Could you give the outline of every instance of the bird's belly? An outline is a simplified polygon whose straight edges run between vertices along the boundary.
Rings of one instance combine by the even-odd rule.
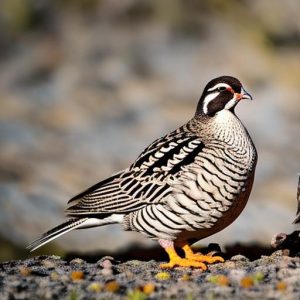
[[[256,156],[253,160],[241,157],[236,158],[236,164],[233,156],[220,155],[215,151],[214,155],[209,152],[210,148],[205,148],[195,160],[194,162],[186,167],[177,180],[169,183],[172,188],[172,192],[165,198],[158,202],[154,202],[137,211],[130,213],[125,219],[125,229],[137,231],[153,239],[164,239],[177,241],[184,240],[197,240],[211,235],[221,230],[233,222],[238,216],[246,205],[252,186],[256,161]]]
[[[247,187],[242,191],[235,197],[230,205],[226,207],[224,211],[219,213],[217,217],[213,216],[213,217],[209,216],[203,221],[198,223],[199,229],[181,231],[177,236],[176,240],[180,241],[181,240],[185,240],[183,241],[189,240],[194,241],[202,239],[218,232],[222,230],[231,224],[240,214],[243,210],[248,201],[252,186],[254,175],[254,171],[247,183]],[[212,215],[216,215],[215,208],[211,212]]]
[[[191,239],[195,238],[200,239],[211,235],[225,228],[234,221],[245,207],[251,191],[254,174],[254,168],[250,171],[239,166],[231,164],[230,167],[222,161],[205,159],[200,157],[183,175],[179,183],[174,186],[173,197],[168,202],[172,211],[177,212],[186,222],[186,230],[182,231],[178,234],[177,239]]]

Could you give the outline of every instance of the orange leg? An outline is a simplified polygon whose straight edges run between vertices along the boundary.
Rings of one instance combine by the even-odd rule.
[[[191,248],[187,243],[183,243],[181,247],[183,250],[185,254],[185,258],[191,260],[197,261],[200,262],[204,262],[210,264],[217,262],[224,262],[224,260],[222,257],[218,256],[204,255],[200,253],[194,253]]]
[[[166,263],[160,265],[161,268],[172,268],[177,266],[182,267],[192,267],[201,268],[202,270],[206,270],[207,268],[205,264],[199,261],[194,260],[187,258],[181,258],[176,252],[174,248],[174,245],[172,241],[163,240],[159,240],[159,241],[161,245],[165,250],[168,253],[170,261]]]

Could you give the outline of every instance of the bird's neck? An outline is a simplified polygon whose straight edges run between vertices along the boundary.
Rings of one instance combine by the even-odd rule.
[[[230,142],[239,143],[239,137],[244,136],[244,134],[248,135],[246,130],[242,123],[236,115],[232,112],[228,110],[222,110],[217,113],[212,117],[199,116],[195,116],[195,119],[198,125],[196,129],[201,137],[202,138],[206,139],[206,142],[215,141],[219,141]]]

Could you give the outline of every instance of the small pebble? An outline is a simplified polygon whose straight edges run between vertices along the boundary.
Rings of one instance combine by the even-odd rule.
[[[104,269],[111,269],[112,267],[112,262],[110,260],[106,259],[107,260],[103,260],[101,264]]]
[[[232,269],[236,268],[236,263],[233,261],[226,261],[222,264],[221,268],[222,266],[222,269],[226,268],[227,269]]]
[[[253,278],[249,276],[245,276],[245,277],[241,279],[240,284],[243,288],[249,288],[253,286],[254,284],[254,282]]]
[[[81,271],[72,271],[71,274],[71,279],[74,281],[83,280],[84,278],[84,273]]]
[[[134,279],[135,275],[130,271],[129,270],[125,270],[124,273],[124,274],[128,280],[130,280]]]
[[[79,258],[76,258],[72,260],[71,259],[70,264],[77,264],[81,265],[85,263],[85,261],[84,260]]]
[[[49,260],[43,260],[42,263],[43,266],[49,270],[49,269],[53,269],[57,266],[56,265],[53,261]]]
[[[244,256],[239,254],[239,255],[232,256],[230,260],[233,261],[241,261],[245,262],[250,260],[248,258]]]
[[[254,274],[253,273],[252,279],[253,277],[254,283],[259,283],[263,281],[265,276],[264,275],[262,272],[258,272]]]
[[[282,251],[282,255],[285,256],[289,256],[290,254],[290,250],[288,249],[283,249]]]
[[[29,276],[31,274],[32,270],[30,268],[23,266],[19,268],[19,270],[22,276]]]
[[[96,282],[94,282],[90,284],[89,285],[87,288],[89,291],[97,293],[102,291],[103,287],[100,283]]]
[[[137,260],[133,260],[129,261],[130,264],[134,266],[139,266],[143,263],[141,261]]]
[[[269,256],[273,258],[274,257],[275,258],[276,257],[280,257],[284,255],[283,252],[285,251],[281,250],[278,250],[274,252]]]
[[[221,275],[216,275],[208,277],[208,281],[212,283],[213,283],[223,286],[228,286],[230,283],[230,281],[228,277],[224,275],[220,274]]]
[[[148,283],[144,285],[142,289],[143,293],[146,293],[144,294],[148,295],[152,294],[155,290],[155,285],[152,283]]]
[[[115,281],[111,281],[105,284],[105,289],[107,292],[116,293],[118,292],[120,288],[119,284]]]
[[[232,269],[234,270],[230,270],[229,275],[230,280],[234,283],[237,284],[239,284],[242,278],[245,277],[246,273],[246,271],[242,269]]]
[[[133,290],[129,290],[127,294],[127,298],[125,299],[139,300],[143,300],[147,298],[146,296],[147,296],[144,292],[139,289],[135,289]]]
[[[60,256],[54,255],[50,255],[49,258],[51,258],[53,260],[59,260],[62,258]]]
[[[276,288],[277,290],[281,291],[285,291],[287,288],[287,284],[283,281],[279,281],[278,283],[277,281]]]
[[[179,279],[179,280],[184,281],[189,281],[191,279],[189,275],[187,274],[183,274]]]
[[[112,262],[113,260],[114,262],[114,258],[111,256],[106,256],[102,257],[99,261],[98,259],[97,264],[101,266],[101,267],[105,267],[103,265],[103,262],[108,261]]]
[[[111,269],[105,268],[101,270],[101,274],[104,276],[109,276],[113,274],[113,270]]]
[[[161,280],[166,280],[170,279],[170,274],[167,272],[160,272],[156,274],[155,277],[156,279]]]
[[[59,274],[55,272],[51,272],[50,277],[51,280],[56,281],[60,278]]]

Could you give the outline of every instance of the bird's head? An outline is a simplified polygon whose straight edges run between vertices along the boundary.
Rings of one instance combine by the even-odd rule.
[[[210,81],[206,86],[199,101],[196,113],[198,115],[214,116],[218,112],[222,110],[229,110],[233,113],[235,107],[240,100],[244,99],[248,99],[252,100],[251,96],[243,87],[240,81],[234,77],[228,76],[221,76]]]

